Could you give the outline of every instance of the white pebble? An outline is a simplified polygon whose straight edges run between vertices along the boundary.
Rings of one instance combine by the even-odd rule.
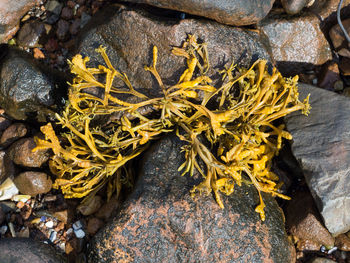
[[[56,231],[52,231],[49,238],[51,242],[54,242],[56,240],[57,236],[57,232]]]
[[[66,235],[69,235],[73,233],[73,228],[69,228],[66,232]]]
[[[8,228],[5,224],[4,226],[1,226],[0,229],[0,234],[3,235],[7,232]]]
[[[85,232],[81,229],[77,229],[79,230],[74,230],[74,232],[77,238],[81,238],[85,237]]]
[[[54,224],[53,221],[49,220],[51,221],[47,221],[45,224],[46,227],[48,228],[52,228]]]
[[[83,227],[81,221],[79,220],[80,221],[76,221],[73,225],[73,229],[76,230],[81,229]]]

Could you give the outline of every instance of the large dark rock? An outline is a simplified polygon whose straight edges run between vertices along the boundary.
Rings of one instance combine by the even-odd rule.
[[[255,24],[265,17],[271,9],[275,0],[233,0],[229,1],[223,0],[218,0],[214,1],[210,0],[161,0],[127,0],[127,1],[139,3],[144,3],[162,8],[172,9],[190,14],[206,17],[217,21],[224,24],[239,26]]]
[[[194,34],[207,44],[211,67],[208,75],[214,78],[214,86],[221,78],[216,71],[233,62],[247,67],[257,57],[268,59],[270,58],[264,46],[260,41],[257,33],[238,28],[222,25],[212,21],[188,19],[184,20],[174,20],[153,15],[146,11],[137,9],[131,10],[114,6],[110,6],[91,20],[80,40],[77,52],[90,57],[90,65],[104,64],[100,55],[94,51],[100,45],[105,46],[112,63],[120,71],[125,72],[136,89],[141,90],[147,95],[159,95],[161,91],[151,74],[143,69],[144,65],[149,65],[152,61],[152,48],[155,44],[158,48],[158,58],[157,69],[165,84],[176,84],[185,67],[185,59],[171,55],[171,47],[180,47],[189,34]]]
[[[171,136],[163,139],[153,145],[143,158],[138,179],[134,191],[123,204],[115,217],[94,238],[90,246],[89,262],[209,262],[294,262],[294,247],[289,244],[284,228],[283,215],[274,198],[268,195],[263,195],[266,203],[266,219],[263,223],[254,209],[259,201],[256,189],[252,186],[236,187],[234,194],[228,197],[222,196],[225,209],[220,208],[212,195],[199,197],[191,199],[189,192],[192,187],[200,182],[198,172],[193,177],[187,176],[181,176],[177,169],[184,160],[180,148],[183,144],[177,137]]]
[[[4,109],[6,113],[13,118],[19,120],[35,119],[40,121],[44,121],[48,115],[53,114],[55,105],[61,104],[62,94],[66,94],[66,84],[67,78],[55,72],[49,70],[40,64],[27,54],[25,52],[3,45],[0,49],[2,57],[0,63],[0,107]]]
[[[2,0],[0,6],[0,43],[5,43],[16,33],[19,28],[20,19],[34,6],[41,1],[35,0],[18,0],[14,1],[8,0]]]
[[[300,96],[303,100],[310,92],[310,103],[312,108],[308,117],[298,113],[294,113],[286,117],[287,128],[293,137],[292,149],[295,156],[299,161],[304,171],[305,178],[328,230],[334,235],[344,233],[350,230],[350,182],[349,178],[350,174],[350,168],[349,164],[350,160],[350,120],[348,116],[350,109],[350,100],[346,97],[315,87],[309,85],[301,84],[299,88]]]
[[[298,74],[303,72],[303,70],[312,68],[315,65],[321,65],[332,59],[332,55],[330,45],[322,31],[321,31],[319,18],[315,15],[311,14],[291,18],[276,11],[277,12],[272,13],[260,23],[261,32],[266,36],[271,48],[273,56],[277,63],[278,68],[282,73],[290,75]]]
[[[62,263],[66,262],[63,257],[57,254],[54,249],[50,246],[46,244],[39,242],[33,240],[28,238],[2,238],[0,241],[0,262],[3,263]]]

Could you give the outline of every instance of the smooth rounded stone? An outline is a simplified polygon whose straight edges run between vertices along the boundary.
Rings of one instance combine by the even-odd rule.
[[[91,236],[95,235],[100,228],[104,225],[104,222],[96,217],[93,217],[89,219],[87,225],[87,233],[91,235]]]
[[[8,150],[8,154],[11,160],[16,164],[27,167],[39,167],[49,159],[49,155],[48,150],[42,150],[32,151],[36,146],[33,136],[29,138],[23,138],[17,141],[10,146]]]
[[[192,177],[188,175],[181,176],[177,169],[185,161],[180,149],[183,144],[176,136],[168,136],[157,142],[145,154],[141,161],[138,178],[133,192],[120,207],[116,216],[102,229],[95,236],[90,246],[89,262],[197,262],[284,262],[295,262],[295,255],[294,246],[289,243],[284,227],[283,214],[277,203],[271,195],[263,194],[266,206],[266,220],[262,222],[259,216],[254,210],[259,201],[258,194],[253,186],[244,185],[240,187],[236,186],[235,192],[230,196],[221,195],[225,208],[221,209],[212,195],[191,198],[189,191],[201,181],[199,172]]]
[[[74,15],[73,10],[73,9],[67,6],[63,8],[61,12],[61,18],[66,19],[64,20],[69,20],[73,18]]]
[[[0,185],[8,178],[9,178],[13,179],[15,173],[15,169],[14,165],[12,161],[9,157],[7,153],[4,151],[0,151]]]
[[[287,13],[292,15],[297,14],[305,7],[311,2],[315,1],[313,0],[281,0],[282,5],[284,9]]]
[[[54,115],[55,105],[62,105],[62,98],[66,93],[67,87],[66,83],[67,77],[61,73],[51,70],[34,59],[30,55],[23,51],[3,45],[0,48],[1,59],[0,62],[0,107],[4,109],[7,115],[18,120],[32,120],[44,122],[49,117]]]
[[[265,47],[259,40],[258,34],[254,32],[224,25],[212,21],[191,19],[179,20],[165,19],[140,9],[130,9],[116,5],[104,9],[91,20],[84,30],[86,32],[81,36],[76,53],[91,57],[88,65],[97,66],[104,63],[103,58],[94,50],[101,45],[106,47],[106,51],[113,65],[119,70],[126,73],[132,85],[138,90],[151,97],[161,95],[161,90],[150,73],[144,70],[144,66],[150,64],[152,60],[152,49],[155,44],[158,48],[158,56],[157,69],[165,84],[173,85],[177,83],[181,73],[184,69],[184,58],[175,56],[171,52],[171,47],[180,47],[189,34],[197,36],[200,40],[206,42],[211,68],[208,72],[208,76],[213,77],[213,86],[221,80],[216,71],[230,65],[233,62],[246,67],[250,66],[252,61],[258,58],[270,60],[269,54]]]
[[[57,26],[56,34],[58,38],[58,39],[63,40],[66,38],[69,31],[70,23],[65,20],[62,19],[58,21]]]
[[[103,203],[103,201],[101,197],[97,195],[93,196],[95,197],[89,199],[78,206],[77,210],[82,214],[86,216],[94,213],[97,212],[102,205]]]
[[[6,147],[18,139],[25,136],[27,133],[27,126],[22,123],[15,123],[11,125],[2,133],[2,134],[0,138],[0,146],[2,147]]]
[[[20,19],[33,7],[41,1],[37,0],[18,0],[14,1],[10,0],[1,0],[0,3],[0,43],[5,43],[13,37],[19,28]]]
[[[2,238],[0,241],[0,263],[32,263],[36,262],[45,263],[66,263],[66,260],[55,251],[50,245],[27,238]]]
[[[284,17],[282,13],[275,12],[259,23],[261,32],[265,37],[271,48],[273,57],[277,62],[278,69],[285,75],[293,75],[301,73],[317,65],[321,65],[330,60],[332,60],[332,54],[330,45],[322,31],[321,31],[319,18],[315,15],[311,15],[289,18]]]
[[[24,24],[19,31],[16,39],[19,46],[26,47],[30,48],[39,47],[41,46],[39,42],[42,37],[46,35],[46,29],[44,23],[37,21],[29,21]]]
[[[36,196],[37,194],[41,194],[46,193],[50,191],[52,187],[52,181],[50,177],[45,173],[41,172],[37,172],[27,171],[29,172],[24,172],[19,174],[14,180],[14,182],[20,193],[23,194],[32,196]]]
[[[224,24],[239,26],[255,24],[265,17],[271,9],[275,0],[232,0],[228,1],[224,0],[217,0],[215,1],[209,0],[147,0],[126,0],[130,2],[147,4],[162,8],[175,10],[194,15],[206,17],[217,21]]]
[[[311,108],[309,116],[305,116],[300,113],[293,113],[285,117],[287,128],[293,137],[292,149],[293,153],[303,169],[306,182],[314,199],[325,224],[330,233],[334,236],[344,233],[350,230],[350,183],[349,179],[350,169],[349,165],[350,133],[350,120],[347,115],[350,110],[350,101],[347,97],[325,90],[312,86],[304,84],[299,84],[299,96],[302,101],[310,93],[310,102]]]
[[[317,244],[319,248],[322,244],[327,247],[334,247],[334,238],[324,226],[318,213],[316,206],[310,193],[306,192],[299,192],[292,197],[292,201],[288,202],[286,210],[286,224],[288,232],[295,236],[299,240],[309,240],[313,243]]]

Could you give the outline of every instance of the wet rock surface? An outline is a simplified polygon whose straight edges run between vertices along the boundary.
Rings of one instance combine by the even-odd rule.
[[[350,107],[350,102],[348,98],[313,86],[301,84],[299,86],[300,98],[305,98],[310,92],[310,103],[312,108],[308,117],[297,114],[291,114],[285,118],[288,130],[292,134],[293,138],[292,151],[300,163],[304,171],[305,178],[327,228],[334,235],[344,233],[350,230],[350,215],[348,212],[350,208],[350,203],[349,194],[350,184],[348,177],[350,172],[349,167],[349,158],[350,138],[349,140],[350,125],[348,114]]]
[[[282,6],[283,4],[284,9],[287,13],[292,15],[297,14],[306,6],[311,2],[314,2],[311,0],[281,0]]]
[[[131,2],[144,3],[163,8],[171,9],[195,15],[206,17],[217,21],[224,24],[239,26],[255,24],[256,23],[266,16],[272,7],[274,0],[264,0],[260,1],[256,0],[239,0],[225,1],[219,0],[215,1],[205,0],[182,0],[178,1],[170,0],[161,1],[157,0],[127,0]]]
[[[329,232],[323,225],[320,217],[317,211],[312,197],[310,193],[306,192],[298,192],[296,195],[292,196],[294,202],[288,202],[288,205],[286,209],[286,224],[288,232],[297,238],[301,242],[306,240],[310,241],[319,247],[323,245],[327,247],[333,247],[335,242],[334,238]]]
[[[28,21],[30,22],[24,24],[20,30],[17,37],[17,41],[18,45],[31,48],[40,46],[40,38],[43,37],[46,33],[45,25],[43,23],[36,21]]]
[[[43,121],[46,119],[47,115],[52,114],[54,104],[59,105],[60,101],[54,101],[66,90],[65,85],[66,78],[52,71],[48,71],[43,65],[39,65],[36,61],[27,54],[14,48],[8,48],[1,45],[2,59],[0,62],[0,105],[6,112],[10,116],[15,119],[22,120],[33,119]]]
[[[194,185],[199,183],[198,174],[193,177],[181,176],[177,170],[184,160],[180,152],[181,142],[174,135],[163,139],[152,146],[143,159],[138,180],[134,191],[122,206],[117,215],[95,237],[90,247],[89,262],[119,262],[123,260],[135,262],[262,262],[270,261],[275,262],[294,262],[293,252],[294,247],[290,245],[284,229],[283,216],[275,200],[270,195],[263,195],[266,202],[266,221],[262,222],[254,209],[259,200],[255,187],[249,186],[236,187],[235,193],[228,197],[222,197],[226,209],[220,209],[212,195],[198,197],[194,200],[190,196],[189,191]]]
[[[0,43],[6,43],[17,31],[19,27],[19,23],[21,18],[34,6],[40,2],[37,0],[19,0],[15,1],[7,0],[2,0],[0,4]]]
[[[0,239],[0,263],[32,263],[36,262],[45,263],[64,263],[66,262],[62,257],[57,254],[53,248],[48,245],[41,242],[38,242],[28,238],[13,238],[9,239]]]
[[[258,58],[270,59],[264,45],[259,41],[258,34],[242,29],[230,27],[209,21],[189,19],[185,20],[165,19],[142,10],[132,10],[117,6],[112,6],[103,11],[92,20],[80,42],[77,52],[90,57],[91,65],[97,66],[104,63],[101,57],[94,50],[100,45],[105,46],[110,59],[118,70],[126,72],[134,88],[143,91],[146,95],[155,96],[161,93],[152,76],[143,69],[143,65],[149,65],[152,60],[152,48],[155,44],[158,48],[158,55],[157,70],[165,83],[175,85],[178,81],[179,75],[184,69],[184,61],[182,57],[177,57],[171,54],[171,46],[181,46],[188,34],[194,34],[200,39],[207,43],[211,68],[207,75],[214,76],[214,85],[220,79],[216,69],[221,69],[226,65],[233,62],[248,67],[252,61]]]
[[[13,179],[15,171],[15,169],[13,163],[5,151],[0,151],[0,184],[8,178],[9,178]]]
[[[27,128],[25,124],[21,123],[15,123],[11,125],[2,133],[2,134],[0,138],[0,147],[6,147],[18,139],[25,136],[27,133]]]
[[[290,75],[296,74],[301,72],[303,68],[309,68],[315,65],[320,65],[332,59],[332,55],[330,46],[326,38],[320,28],[318,16],[312,15],[297,17],[284,17],[283,14],[278,13],[274,13],[262,21],[260,25],[261,32],[266,36],[272,51],[273,57],[277,61],[277,65],[280,71],[285,74]]]
[[[23,194],[33,196],[40,194],[46,193],[50,191],[52,187],[52,181],[50,177],[45,173],[41,172],[36,172],[29,171],[21,173],[14,179],[14,182],[20,193]]]
[[[39,150],[34,152],[32,151],[36,146],[33,136],[29,138],[23,138],[19,140],[14,143],[9,147],[8,152],[9,157],[15,164],[20,165],[26,167],[41,167],[49,158],[48,150]]]

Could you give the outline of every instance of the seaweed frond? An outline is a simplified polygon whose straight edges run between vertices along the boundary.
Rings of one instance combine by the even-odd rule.
[[[255,210],[265,220],[264,203],[260,192],[264,192],[286,199],[290,198],[278,192],[278,177],[270,170],[272,158],[277,155],[281,147],[283,138],[291,140],[292,136],[285,129],[284,125],[275,125],[274,121],[294,111],[300,110],[307,115],[310,109],[307,96],[304,102],[299,101],[297,85],[298,77],[285,78],[274,68],[270,75],[265,60],[258,60],[248,69],[238,68],[233,64],[221,71],[223,84],[217,88],[212,85],[213,81],[207,74],[210,67],[206,43],[200,44],[192,34],[182,46],[173,48],[172,53],[186,59],[187,66],[176,85],[165,86],[157,70],[158,49],[154,45],[152,65],[145,67],[156,79],[164,96],[150,98],[134,89],[126,74],[118,71],[112,65],[103,46],[97,49],[107,65],[96,68],[90,68],[86,65],[89,59],[77,54],[70,63],[71,70],[76,76],[70,85],[69,100],[62,114],[56,116],[61,127],[66,128],[67,132],[60,134],[65,143],[60,142],[50,123],[40,128],[45,135],[45,141],[36,137],[37,149],[50,148],[54,154],[50,162],[51,171],[57,176],[54,187],[60,188],[67,198],[81,198],[95,193],[103,186],[108,183],[108,197],[115,191],[120,192],[123,183],[131,183],[132,177],[125,165],[145,150],[149,142],[158,138],[161,134],[176,131],[177,136],[186,143],[182,149],[187,159],[179,168],[183,175],[188,173],[192,176],[196,169],[205,179],[191,190],[192,195],[213,193],[220,207],[224,207],[220,193],[228,195],[233,193],[235,184],[240,186],[246,176],[259,192],[260,203]],[[111,125],[91,125],[100,115],[109,115],[119,113],[120,118],[114,119]],[[146,114],[142,114],[143,107],[148,107],[153,110]],[[117,79],[124,87],[113,86]],[[205,169],[199,165],[200,158],[203,162]]]

